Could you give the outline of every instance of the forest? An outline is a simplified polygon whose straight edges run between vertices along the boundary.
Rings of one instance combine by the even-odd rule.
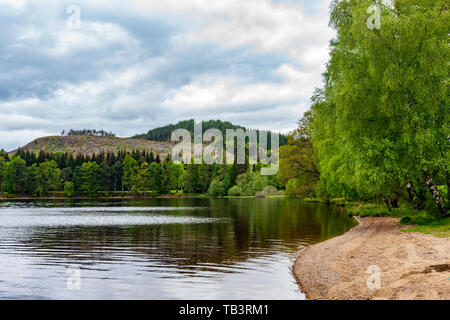
[[[150,130],[145,134],[135,135],[133,138],[145,139],[155,141],[170,141],[172,132],[177,129],[185,129],[189,131],[192,137],[194,136],[194,119],[187,120],[181,121],[174,125],[172,124]],[[232,123],[227,121],[217,120],[210,120],[208,121],[202,121],[202,131],[203,135],[208,129],[216,129],[220,130],[223,136],[226,137],[226,130],[229,129],[235,130],[240,129],[246,131],[247,129],[241,126]],[[287,140],[284,134],[280,134],[280,140],[279,144],[284,145]],[[271,132],[269,131],[268,143],[270,148]]]
[[[90,156],[79,154],[75,156],[69,153],[49,153],[42,151],[38,154],[19,149],[15,155],[10,159],[6,152],[0,150],[0,179],[1,193],[4,197],[23,196],[45,196],[58,195],[65,196],[132,195],[161,194],[173,193],[177,194],[204,194],[212,196],[225,196],[229,194],[235,196],[255,196],[258,192],[262,195],[274,195],[278,194],[275,186],[281,187],[276,183],[275,177],[262,176],[260,172],[261,165],[205,165],[184,164],[172,162],[170,158],[160,159],[159,155],[154,156],[153,152],[135,150],[134,152],[102,153]]]

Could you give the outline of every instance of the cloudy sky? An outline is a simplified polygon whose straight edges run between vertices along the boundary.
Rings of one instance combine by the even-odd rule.
[[[294,128],[298,119],[309,106],[309,100],[315,87],[321,86],[321,75],[328,57],[328,43],[334,33],[328,27],[328,8],[330,0],[134,0],[127,1],[109,0],[84,1],[38,0],[0,0],[0,149],[12,150],[29,142],[36,137],[59,134],[63,129],[100,128],[113,131],[119,136],[129,136],[147,131],[152,128],[190,118],[201,120],[217,119],[228,120],[247,127],[275,130],[285,132]],[[80,8],[81,18],[77,24],[77,11],[70,6]]]

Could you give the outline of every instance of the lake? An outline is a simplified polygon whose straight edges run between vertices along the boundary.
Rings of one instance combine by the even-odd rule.
[[[185,199],[74,200],[33,201],[21,202],[0,202],[0,299],[304,299],[291,272],[292,263],[301,248],[344,233],[356,223],[340,209],[320,204],[307,204],[295,199]]]

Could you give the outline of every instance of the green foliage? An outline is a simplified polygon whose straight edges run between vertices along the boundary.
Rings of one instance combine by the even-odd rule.
[[[6,163],[6,159],[2,156],[0,156],[0,194],[3,190],[3,186],[4,170]]]
[[[144,194],[148,191],[153,191],[158,193],[163,194],[168,192],[170,187],[170,175],[169,171],[172,166],[168,163],[162,163],[152,162],[150,165],[146,162],[141,164],[140,168],[136,174],[131,179],[133,183],[131,190],[137,192],[143,192]]]
[[[255,197],[259,198],[270,197],[278,197],[283,196],[283,192],[282,191],[278,191],[274,186],[266,186],[263,190],[255,193]]]
[[[168,174],[170,189],[173,190],[179,191],[181,189],[182,185],[182,178],[185,172],[183,164],[178,164],[171,162],[167,162],[166,165],[166,170]]]
[[[71,197],[74,196],[75,192],[75,187],[73,183],[69,181],[66,181],[64,185],[64,192],[67,197]]]
[[[239,175],[236,180],[240,195],[245,196],[254,196],[258,192],[263,190],[263,189],[272,184],[267,176],[263,176],[258,172],[248,171],[247,173]]]
[[[71,181],[73,176],[73,168],[71,167],[67,167],[62,169],[61,168],[60,178],[62,187],[63,185],[64,187],[65,182]]]
[[[110,191],[111,189],[112,183],[113,173],[111,169],[108,165],[105,159],[100,163],[99,168],[98,176],[99,178],[99,183],[102,189],[106,191]]]
[[[120,185],[123,189],[123,166],[121,161],[116,161],[111,167],[111,190],[117,191]]]
[[[217,179],[216,179],[212,181],[207,193],[210,196],[226,196],[227,194],[224,181]]]
[[[312,114],[309,110],[298,122],[298,128],[292,132],[287,137],[287,143],[280,148],[280,162],[279,171],[277,175],[277,182],[281,184],[286,185],[289,180],[298,178],[304,175],[308,175],[308,179],[313,185],[319,180],[319,173],[315,162],[311,134],[312,136]],[[315,186],[310,187],[315,188]]]
[[[315,197],[317,188],[317,175],[304,174],[296,178],[291,179],[286,183],[285,190],[285,195],[289,197],[297,197],[301,198],[310,197]]]
[[[36,175],[36,193],[40,196],[47,195],[49,191],[58,191],[60,187],[60,169],[55,161],[47,161],[41,164],[40,164],[37,170]]]
[[[234,186],[233,187],[229,189],[228,194],[230,196],[239,196],[243,195],[243,193],[240,187],[236,185]]]
[[[198,185],[200,191],[201,189],[201,193],[205,193],[208,189],[209,186],[211,182],[212,168],[212,166],[205,164],[203,164],[198,166]]]
[[[417,194],[426,179],[431,192],[434,185],[445,185],[448,174],[449,130],[448,59],[450,52],[448,44],[449,24],[449,8],[447,0],[397,0],[392,7],[377,1],[382,13],[382,24],[380,30],[370,30],[367,26],[367,8],[374,3],[370,0],[336,1],[332,3],[330,24],[336,31],[336,37],[331,43],[330,59],[324,78],[325,86],[323,90],[317,90],[313,97],[312,141],[320,175],[320,190],[328,195],[356,199],[381,199],[387,203],[389,208],[394,207],[400,196],[405,193],[406,182],[413,182],[413,189]],[[427,194],[428,201],[434,201],[439,209],[439,192]]]
[[[169,192],[170,188],[170,175],[169,171],[170,167],[165,163],[161,163],[163,164],[160,164],[161,171],[160,180],[158,181],[158,185],[157,192],[161,194],[166,194]]]
[[[139,169],[139,166],[137,161],[129,155],[127,155],[124,160],[123,163],[123,184],[126,190],[131,190],[135,182],[134,179],[136,176]]]
[[[37,180],[39,169],[37,164],[34,164],[29,167],[26,168],[26,193],[32,195],[38,195]]]
[[[171,133],[177,129],[185,129],[189,131],[193,137],[194,133],[194,119],[187,120],[181,121],[174,125],[172,124],[166,125],[166,126],[153,129],[147,132],[147,134],[135,136],[139,138],[144,138],[149,140],[160,141],[170,141],[171,137]],[[202,122],[203,133],[207,130],[211,128],[216,128],[222,131],[225,137],[225,129],[246,129],[243,127],[234,125],[229,122],[225,122],[218,120],[211,120],[209,121]]]
[[[132,191],[139,192],[144,192],[144,193],[152,189],[151,178],[151,174],[150,170],[149,165],[147,162],[143,162],[145,163],[142,163],[140,168],[135,178],[131,179],[134,181],[132,188]]]
[[[7,162],[10,160],[8,154],[4,149],[0,149],[0,157],[4,159],[6,163]]]
[[[170,124],[163,127],[156,128],[149,131],[145,134],[137,135],[133,137],[155,141],[170,141],[172,132],[178,129],[185,129],[189,131],[192,137],[194,137],[194,119],[187,120],[181,121],[174,125]],[[208,121],[202,121],[202,133],[210,129],[217,129],[221,131],[225,141],[226,134],[226,130],[229,129],[235,130],[239,129],[246,130],[243,126],[235,125],[227,121],[215,120],[210,120]],[[286,142],[286,138],[284,135],[280,135],[280,145],[284,145]],[[270,142],[270,132],[268,140]]]
[[[400,223],[407,224],[414,224],[417,226],[404,230],[406,232],[419,232],[427,234],[432,234],[438,237],[450,237],[450,218],[438,218],[432,219],[425,217],[412,218],[408,217],[403,217]]]
[[[80,190],[92,195],[96,194],[100,190],[99,177],[99,165],[95,162],[87,162],[82,165],[80,170],[80,174],[81,180]]]
[[[24,160],[19,156],[15,156],[4,166],[3,175],[3,189],[7,192],[11,194],[15,194],[24,195],[26,188],[27,177],[26,174],[26,164]]]
[[[192,165],[187,165],[186,171],[182,178],[183,191],[187,193],[195,193],[198,183],[198,171],[196,165],[190,164]]]
[[[132,152],[120,151],[116,154],[110,152],[97,154],[90,156],[81,154],[74,156],[69,153],[49,153],[43,150],[37,154],[19,149],[16,156],[8,161],[4,157],[0,157],[0,178],[4,189],[1,196],[45,196],[50,194],[54,196],[67,196],[76,194],[82,196],[127,196],[150,193],[155,194],[165,194],[169,192],[177,194],[189,193],[196,194],[206,194],[222,196],[228,194],[229,189],[233,187],[236,183],[238,172],[250,166],[226,165],[186,165],[179,163],[174,163],[168,158],[162,162],[150,152],[136,150]],[[259,173],[255,173],[248,180],[245,192],[253,194],[268,185],[274,184],[274,177],[261,177]],[[253,168],[260,169],[261,165],[254,165]]]

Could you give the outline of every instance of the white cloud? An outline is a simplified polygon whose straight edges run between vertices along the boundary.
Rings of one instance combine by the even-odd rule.
[[[288,115],[292,123],[272,122],[270,129],[286,131],[295,127],[295,122],[308,107],[310,98],[315,88],[321,85],[321,75],[325,69],[325,64],[328,59],[328,43],[334,33],[328,26],[328,14],[329,0],[316,2],[317,8],[314,14],[303,12],[300,6],[293,3],[274,2],[267,0],[249,0],[245,1],[235,0],[213,1],[202,0],[186,1],[169,0],[162,2],[138,1],[142,7],[174,10],[206,19],[205,26],[199,30],[190,31],[184,40],[195,42],[208,40],[230,48],[252,46],[263,52],[278,54],[285,54],[292,58],[294,62],[282,65],[273,72],[281,77],[282,82],[270,82],[266,81],[243,85],[246,81],[244,74],[229,76],[210,77],[204,74],[199,75],[188,84],[180,88],[175,95],[164,101],[163,106],[186,116],[190,114],[201,117],[205,114],[217,114],[228,119],[233,119],[232,113],[239,115],[239,123],[250,126],[263,125],[262,120],[254,116],[255,111],[266,115],[274,110]]]
[[[316,13],[308,15],[303,12],[301,6],[291,2],[273,2],[269,0],[223,0],[219,1],[201,0],[182,1],[176,0],[167,0],[163,2],[154,1],[134,0],[137,4],[145,8],[173,10],[190,14],[205,19],[209,25],[202,30],[191,33],[186,37],[192,41],[211,40],[226,46],[234,47],[248,45],[254,45],[263,50],[271,52],[285,52],[294,58],[301,64],[308,67],[321,67],[329,57],[325,54],[329,39],[333,36],[333,32],[328,26],[328,8],[331,0],[317,1],[318,9]]]
[[[112,45],[120,45],[124,47],[131,48],[138,50],[139,46],[137,41],[120,26],[112,23],[99,23],[86,21],[82,23],[82,30],[73,30],[63,27],[58,28],[55,24],[52,28],[48,28],[48,32],[52,32],[53,40],[53,46],[41,48],[45,53],[49,55],[59,56],[72,55],[85,51],[102,49]]]
[[[0,48],[5,64],[0,61],[0,69],[11,68],[11,72],[0,74],[0,132],[2,136],[1,148],[12,149],[42,135],[57,134],[63,129],[95,127],[113,131],[120,136],[128,136],[146,131],[151,128],[189,118],[229,120],[248,127],[286,131],[295,128],[297,120],[307,108],[314,88],[321,85],[321,76],[328,58],[328,42],[333,33],[328,27],[328,7],[330,0],[315,1],[318,10],[307,11],[293,1],[286,2],[263,0],[222,0],[218,1],[196,0],[135,1],[127,7],[115,0],[88,2],[81,0],[82,21],[80,31],[66,28],[67,15],[62,4],[55,8],[57,0],[47,0],[46,4],[54,9],[47,11],[45,5],[36,4],[30,9],[39,11],[17,16],[18,21],[8,26],[10,33],[2,33],[6,45]],[[0,0],[0,5],[5,4],[25,11],[33,4],[25,1]],[[158,29],[165,17],[176,27]]]
[[[243,85],[244,79],[226,77],[218,78],[201,75],[191,83],[180,88],[175,95],[163,102],[163,106],[173,110],[177,113],[214,113],[218,111],[225,113],[233,112],[242,115],[243,113],[264,114],[273,110],[284,112],[288,111],[291,116],[298,118],[306,109],[306,103],[314,89],[314,83],[320,82],[320,76],[312,72],[302,72],[286,64],[279,67],[274,73],[282,78],[282,82],[266,82]],[[241,121],[250,126],[256,126],[255,117],[249,114],[248,118],[243,116]],[[284,128],[273,126],[269,129],[279,130]],[[300,106],[298,102],[304,102]]]
[[[2,142],[7,144],[0,147],[10,150],[29,142],[33,139],[44,135],[59,134],[61,130],[72,128],[101,128],[113,131],[123,136],[128,136],[147,131],[152,120],[157,120],[159,113],[163,112],[158,104],[150,104],[171,90],[163,85],[165,84],[156,82],[151,86],[146,86],[145,90],[134,91],[145,77],[151,76],[153,64],[159,60],[152,59],[114,72],[106,71],[97,79],[75,84],[69,83],[62,84],[52,95],[46,98],[27,98],[4,102],[0,101],[0,133],[3,133]],[[160,124],[165,124],[163,119]]]
[[[26,3],[26,1],[24,0],[0,0],[0,5],[9,5],[16,8],[22,8]]]

